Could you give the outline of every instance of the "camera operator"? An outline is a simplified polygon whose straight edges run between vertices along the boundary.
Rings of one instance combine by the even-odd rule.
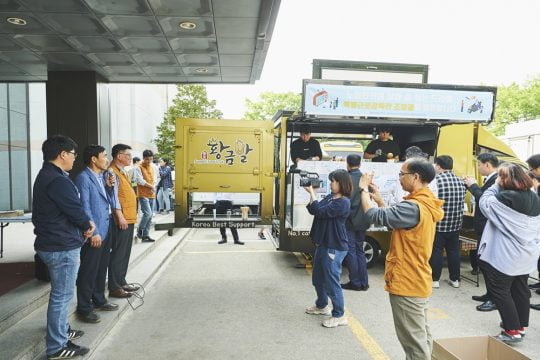
[[[299,160],[314,160],[318,161],[322,159],[322,151],[319,142],[315,139],[311,137],[311,127],[307,124],[302,124],[300,127],[300,138],[292,142],[290,148],[291,158],[296,165]]]
[[[316,247],[313,261],[312,282],[317,294],[315,305],[307,308],[305,313],[313,315],[333,315],[322,322],[322,326],[330,328],[349,324],[344,314],[344,302],[343,293],[340,283],[340,279],[342,267],[342,262],[347,253],[348,241],[345,223],[350,213],[350,201],[348,197],[351,193],[352,189],[351,179],[347,171],[340,169],[334,171],[329,174],[331,193],[320,201],[316,200],[316,195],[311,184],[304,188],[310,195],[310,201],[307,207],[310,214],[314,215],[310,236]],[[333,310],[328,305],[328,298],[332,300]]]
[[[363,174],[360,180],[361,203],[369,222],[385,226],[392,230],[390,246],[386,259],[385,270],[385,290],[389,292],[396,333],[408,360],[431,360],[432,339],[427,322],[427,308],[432,289],[432,276],[429,261],[432,251],[436,223],[444,217],[443,201],[436,198],[427,185],[435,178],[435,169],[429,162],[420,158],[413,158],[404,162],[399,173],[399,179],[402,189],[409,193],[402,202],[387,208],[376,186],[372,184],[373,174]],[[378,203],[379,209],[373,206],[370,197]],[[371,196],[368,189],[372,190]]]

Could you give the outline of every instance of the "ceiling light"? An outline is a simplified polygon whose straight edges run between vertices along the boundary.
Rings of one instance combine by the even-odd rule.
[[[196,67],[195,72],[200,73],[207,73],[208,71],[208,69],[206,68],[204,68],[200,67],[202,68],[197,68]]]
[[[16,25],[23,26],[27,24],[27,21],[23,19],[14,17],[10,17],[6,19],[8,23],[10,23]]]
[[[195,23],[187,21],[185,21],[180,23],[179,22],[179,27],[186,30],[192,30],[196,28],[198,26]]]

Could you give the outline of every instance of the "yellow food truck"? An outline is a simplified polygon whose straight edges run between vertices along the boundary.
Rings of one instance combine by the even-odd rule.
[[[457,175],[478,175],[475,157],[482,152],[492,152],[504,161],[519,161],[512,150],[482,127],[493,120],[496,101],[496,88],[483,86],[443,85],[437,84],[309,79],[303,81],[303,104],[301,113],[280,112],[272,120],[246,121],[242,120],[178,119],[176,126],[176,188],[175,227],[214,228],[225,226],[240,228],[263,226],[278,250],[311,254],[315,250],[309,236],[312,218],[306,211],[307,194],[300,186],[300,178],[318,176],[322,183],[318,191],[320,198],[329,192],[327,176],[330,171],[347,166],[344,162],[329,158],[318,161],[301,161],[294,167],[289,153],[290,143],[299,136],[298,130],[302,124],[309,124],[314,137],[336,142],[353,137],[358,142],[375,139],[378,126],[391,127],[393,138],[400,146],[399,162],[377,163],[362,160],[361,171],[375,171],[379,187],[388,203],[401,201],[398,173],[407,147],[418,146],[431,160],[438,155],[451,155],[454,159],[454,170]],[[388,246],[388,229],[372,227],[367,233],[365,248],[368,265],[372,265]],[[228,193],[233,200],[233,210],[226,214],[216,214],[213,208],[217,193]],[[470,224],[473,208],[467,206],[465,228]]]

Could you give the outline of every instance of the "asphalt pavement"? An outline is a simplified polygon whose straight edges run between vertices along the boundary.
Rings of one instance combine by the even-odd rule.
[[[324,317],[304,314],[304,308],[313,304],[315,296],[308,270],[294,268],[299,260],[294,254],[276,251],[269,240],[258,240],[256,229],[239,229],[240,239],[247,243],[243,246],[230,243],[218,245],[219,233],[218,229],[194,229],[147,288],[143,306],[124,315],[93,353],[91,359],[343,359],[404,359],[404,354],[396,337],[387,293],[383,289],[383,263],[369,269],[370,289],[366,292],[345,291],[345,300],[349,325],[328,330],[320,325]],[[500,319],[497,311],[482,313],[474,309],[479,303],[471,300],[471,295],[481,295],[485,289],[463,281],[459,289],[452,288],[444,280],[448,273],[444,269],[440,289],[434,289],[429,313],[431,330],[435,339],[474,336],[497,335]],[[540,359],[538,340],[540,333],[540,311],[531,310],[531,319],[525,340],[514,348],[533,359]],[[533,294],[532,303],[540,303],[540,295]],[[468,271],[467,264],[462,264],[462,271]],[[344,271],[343,280],[348,280]]]

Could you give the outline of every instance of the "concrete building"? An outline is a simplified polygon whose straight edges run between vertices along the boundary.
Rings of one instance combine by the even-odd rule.
[[[0,7],[0,130],[0,161],[8,171],[0,171],[0,210],[24,209],[31,210],[31,196],[32,180],[41,166],[40,145],[47,136],[62,134],[72,137],[82,149],[89,144],[99,143],[107,148],[119,141],[133,144],[136,156],[145,148],[153,148],[151,141],[166,109],[169,89],[165,84],[189,83],[212,84],[253,83],[260,78],[279,9],[280,0],[174,1],[120,1],[112,3],[108,0],[31,1],[24,0],[11,0]],[[73,174],[82,169],[82,161],[77,161]]]

